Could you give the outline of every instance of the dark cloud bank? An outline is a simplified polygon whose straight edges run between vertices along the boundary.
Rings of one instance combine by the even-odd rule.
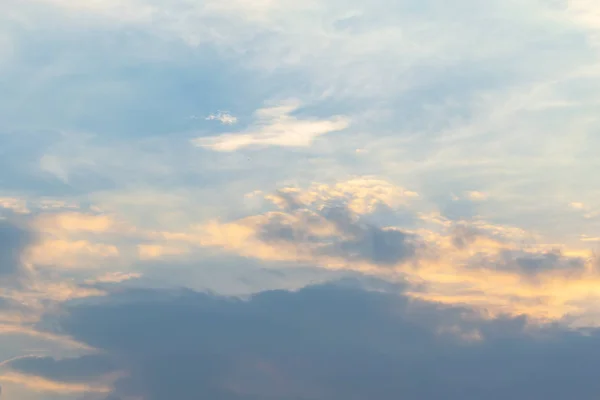
[[[486,322],[466,309],[440,307],[433,304],[408,301],[405,296],[362,289],[357,282],[344,282],[312,286],[296,292],[282,291],[263,292],[246,301],[183,290],[179,292],[123,289],[105,298],[70,305],[61,325],[66,333],[101,350],[103,354],[76,359],[56,360],[49,358],[19,360],[11,366],[21,372],[67,382],[81,382],[116,369],[128,371],[130,375],[119,380],[110,399],[123,399],[136,395],[147,400],[172,400],[353,399],[428,400],[505,399],[597,399],[600,392],[600,334],[570,332],[555,326],[529,330],[526,318],[506,318]],[[477,331],[479,340],[464,340]]]

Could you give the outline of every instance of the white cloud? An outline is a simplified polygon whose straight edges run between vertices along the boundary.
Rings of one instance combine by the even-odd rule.
[[[592,39],[594,44],[600,44],[599,40],[600,26],[600,6],[596,0],[567,0],[567,13],[572,19],[576,23],[588,29],[591,40]]]
[[[102,1],[44,0],[31,0],[23,2],[51,4],[70,13],[74,12],[93,17],[79,19],[95,23],[129,24],[163,39],[178,39],[191,46],[210,45],[239,60],[244,66],[269,71],[284,69],[300,70],[309,75],[316,91],[356,96],[393,94],[421,83],[420,74],[438,66],[454,66],[459,62],[471,66],[480,61],[512,60],[527,53],[528,46],[553,34],[543,28],[558,23],[547,2],[532,0],[518,2],[488,1],[483,8],[478,0],[465,0],[458,7],[441,0],[396,2],[392,0],[360,1],[316,1],[272,0],[254,1],[240,0],[224,2],[217,0],[196,1],[190,0],[157,1],[146,0]],[[554,67],[549,64],[538,64],[545,69]],[[560,23],[569,17],[561,15]]]
[[[49,173],[53,175],[62,181],[67,183],[69,179],[69,174],[67,169],[59,158],[55,156],[51,155],[44,155],[40,160],[40,166],[41,170]]]
[[[474,201],[482,201],[487,199],[489,194],[477,191],[470,191],[466,193],[467,198]]]
[[[301,106],[298,102],[292,101],[275,106],[260,109],[255,112],[256,122],[246,130],[236,133],[228,133],[214,137],[202,137],[194,139],[192,143],[197,146],[211,149],[217,151],[235,151],[241,148],[252,146],[309,147],[317,137],[333,132],[345,129],[351,125],[349,119],[341,116],[337,116],[326,119],[303,119],[290,115]]]
[[[215,114],[211,114],[206,117],[206,120],[215,120],[220,122],[225,125],[232,125],[237,123],[238,119],[234,116],[226,112],[219,112]]]

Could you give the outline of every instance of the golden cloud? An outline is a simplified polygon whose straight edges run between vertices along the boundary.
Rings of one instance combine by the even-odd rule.
[[[451,304],[473,306],[493,314],[528,315],[535,318],[555,320],[569,316],[583,317],[594,311],[595,304],[600,304],[600,270],[587,251],[558,245],[541,244],[533,240],[537,236],[517,227],[495,225],[482,220],[458,221],[447,220],[436,211],[416,215],[422,226],[411,230],[400,227],[371,225],[368,217],[377,211],[377,204],[397,206],[417,195],[377,180],[356,180],[335,185],[314,185],[306,190],[294,188],[281,190],[265,197],[278,207],[280,211],[272,211],[227,222],[213,221],[200,227],[188,239],[197,240],[204,246],[214,246],[248,257],[273,261],[294,261],[330,269],[358,271],[390,279],[404,279],[413,285],[410,294],[416,298]],[[331,214],[337,208],[342,213]]]
[[[31,248],[27,256],[27,261],[32,264],[44,266],[53,266],[61,268],[81,268],[93,266],[106,262],[106,258],[117,258],[119,255],[119,250],[116,246],[111,244],[95,243],[85,240],[72,240],[50,239],[43,241],[39,244]]]

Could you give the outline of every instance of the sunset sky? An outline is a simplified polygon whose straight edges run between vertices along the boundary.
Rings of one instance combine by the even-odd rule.
[[[0,374],[1,398],[9,400],[538,400],[593,400],[600,394],[600,121],[600,2],[589,0],[0,0]]]

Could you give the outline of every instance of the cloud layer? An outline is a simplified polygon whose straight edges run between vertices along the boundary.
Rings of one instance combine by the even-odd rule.
[[[486,320],[468,310],[410,301],[401,295],[369,291],[352,282],[307,287],[299,292],[274,291],[258,294],[247,300],[224,298],[191,292],[122,291],[101,302],[72,306],[62,322],[64,329],[78,339],[101,350],[109,357],[120,360],[114,368],[127,368],[129,374],[117,382],[114,389],[117,398],[141,397],[150,400],[174,397],[184,400],[207,396],[225,399],[298,399],[391,398],[421,399],[530,398],[567,399],[575,392],[580,399],[593,399],[599,388],[593,372],[598,366],[598,335],[594,332],[585,336],[554,327],[534,327],[524,318]],[[41,358],[17,360],[10,365],[18,371],[64,382],[74,382],[111,370],[104,357],[85,357],[77,359],[53,360]]]

